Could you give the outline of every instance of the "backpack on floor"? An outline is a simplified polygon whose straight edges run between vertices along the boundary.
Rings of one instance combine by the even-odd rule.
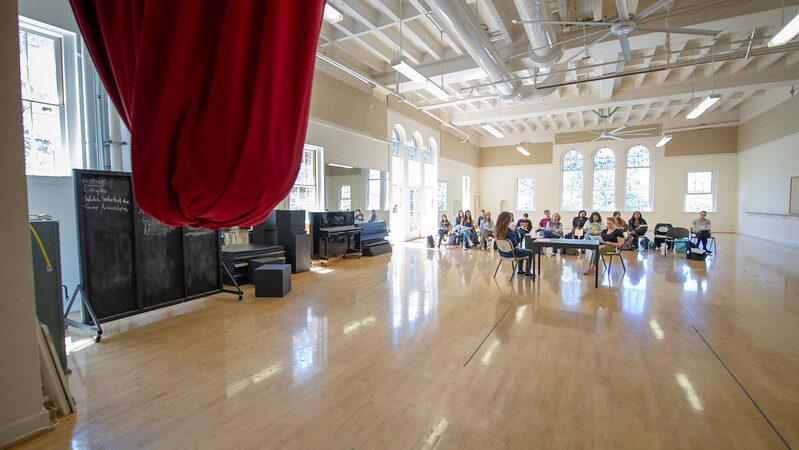
[[[427,238],[427,247],[430,248],[435,248],[435,241],[432,235],[428,235]]]
[[[641,247],[645,250],[653,250],[654,248],[654,244],[648,237],[644,236],[641,240],[640,243]]]
[[[447,244],[450,245],[457,245],[457,235],[453,233],[449,235],[449,236]]]
[[[703,261],[706,260],[707,254],[706,250],[700,248],[692,243],[689,243],[688,246],[687,259]]]
[[[628,235],[625,239],[625,240],[621,248],[621,250],[630,250],[634,249],[635,242],[636,236],[632,235]]]

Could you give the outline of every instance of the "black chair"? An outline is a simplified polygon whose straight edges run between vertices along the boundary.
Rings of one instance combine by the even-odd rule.
[[[714,235],[710,234],[707,239],[708,239],[708,250],[712,252],[717,254],[717,250],[716,239]],[[691,235],[691,239],[696,239],[697,247],[699,244],[699,242],[696,236],[696,234],[692,230]]]
[[[679,242],[689,242],[690,234],[691,236],[690,230],[680,227],[674,227],[668,231],[667,236],[664,242],[671,247],[673,255],[675,252],[675,244]],[[663,255],[665,256],[667,251],[664,249]]]
[[[610,273],[612,267],[613,257],[618,257],[621,262],[622,266],[626,275],[626,266],[621,252],[617,249],[612,252],[606,253],[600,253],[600,257],[603,264],[603,268],[604,272]],[[609,256],[609,260],[606,265],[605,256]]]
[[[654,228],[654,237],[653,241],[656,249],[658,250],[667,237],[668,231],[672,229],[673,225],[669,223],[658,223]]]

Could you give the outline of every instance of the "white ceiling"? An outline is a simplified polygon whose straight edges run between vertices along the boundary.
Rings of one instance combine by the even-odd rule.
[[[607,127],[659,123],[666,130],[695,125],[738,122],[749,106],[762,108],[764,102],[777,102],[788,96],[791,85],[799,85],[799,43],[796,39],[780,48],[768,48],[765,44],[784,21],[781,0],[724,0],[701,6],[713,0],[673,0],[667,11],[699,5],[690,11],[673,14],[652,24],[720,30],[721,34],[711,37],[635,30],[629,37],[633,60],[625,63],[617,39],[609,39],[591,47],[586,58],[582,54],[555,70],[566,70],[565,82],[544,99],[506,102],[497,98],[487,76],[461,47],[456,37],[439,30],[437,17],[423,0],[331,0],[327,1],[345,16],[336,24],[323,23],[319,51],[383,85],[473,137],[481,146],[553,140],[555,133],[601,128],[606,124],[592,111],[601,108],[619,108],[608,121]],[[515,76],[523,80],[533,74],[521,61],[529,47],[523,27],[510,22],[519,16],[512,0],[480,0],[468,2]],[[550,0],[555,19],[573,21],[613,18],[617,13],[613,0]],[[390,68],[390,61],[401,56],[416,69],[446,89],[455,103],[436,107],[443,102]],[[562,40],[576,38],[564,44],[563,62],[584,50],[583,26],[558,26]],[[697,100],[711,93],[720,94],[722,99],[698,120],[688,121],[685,117]],[[655,0],[626,0],[632,16]],[[799,0],[785,0],[787,21],[799,11]],[[498,140],[479,126],[488,121],[506,135]],[[589,44],[597,35],[584,39]],[[468,97],[485,97],[471,101]]]

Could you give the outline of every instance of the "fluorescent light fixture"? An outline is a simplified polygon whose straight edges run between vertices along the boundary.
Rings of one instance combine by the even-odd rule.
[[[401,59],[397,59],[392,61],[391,65],[394,69],[407,77],[413,81],[420,84],[424,84],[428,83],[428,79],[414,68]]]
[[[342,20],[343,20],[343,14],[337,10],[328,3],[326,3],[324,8],[323,17],[328,23],[334,24]]]
[[[327,163],[328,166],[335,167],[343,168],[348,169],[353,169],[353,166],[339,164],[333,163]]]
[[[702,114],[708,109],[720,100],[721,96],[717,94],[715,94],[707,97],[690,112],[688,114],[685,119],[694,119],[698,117]]]
[[[525,156],[530,156],[530,153],[525,148],[520,145],[521,146],[517,146],[516,149],[517,151]]]
[[[449,100],[449,95],[443,88],[429,80],[424,87],[427,91],[431,93],[441,100]]]
[[[672,139],[672,135],[668,134],[666,134],[657,142],[656,147],[662,147],[668,142]]]
[[[793,17],[793,19],[786,24],[767,44],[768,47],[772,47],[782,45],[786,43],[795,37],[799,32],[799,13]]]
[[[504,136],[505,135],[496,128],[490,124],[486,123],[484,123],[480,125],[484,130],[488,132],[498,138],[503,138]]]

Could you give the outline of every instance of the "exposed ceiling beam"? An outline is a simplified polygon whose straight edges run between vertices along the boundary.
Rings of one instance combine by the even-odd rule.
[[[647,101],[663,101],[690,98],[693,92],[696,97],[709,95],[713,84],[713,93],[728,93],[740,90],[784,86],[799,82],[799,70],[795,67],[779,67],[756,72],[726,75],[717,77],[712,81],[708,79],[697,80],[693,88],[691,83],[673,82],[662,85],[655,91],[649,87],[631,88],[618,91],[611,101],[594,96],[585,98],[565,98],[557,100],[527,101],[504,106],[501,111],[491,110],[483,112],[467,112],[454,114],[452,120],[455,125],[466,125],[496,120],[519,119],[547,113],[560,113],[601,108],[605,107],[634,105]]]

